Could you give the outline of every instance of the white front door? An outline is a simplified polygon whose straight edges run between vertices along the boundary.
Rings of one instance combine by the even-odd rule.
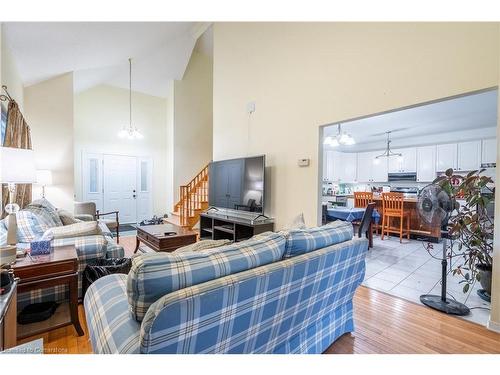
[[[136,202],[137,196],[137,158],[131,156],[109,155],[103,155],[103,211],[108,212],[115,211],[119,211],[119,219],[121,223],[137,223],[137,206]]]

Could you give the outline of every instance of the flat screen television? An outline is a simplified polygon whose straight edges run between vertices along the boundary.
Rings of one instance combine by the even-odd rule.
[[[213,207],[242,211],[252,212],[264,214],[265,190],[265,155],[259,156],[218,161],[210,163],[209,168],[209,205]]]

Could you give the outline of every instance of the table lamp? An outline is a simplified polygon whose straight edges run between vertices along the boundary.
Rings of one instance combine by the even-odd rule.
[[[52,185],[52,174],[51,170],[37,170],[36,173],[36,184],[42,186],[42,198],[45,198],[45,187],[51,185]]]
[[[19,206],[13,202],[15,194],[16,184],[25,184],[35,182],[35,171],[34,154],[32,150],[6,147],[0,147],[0,183],[7,183],[9,192],[9,203],[5,207],[5,211],[9,214],[8,225],[7,244],[15,246],[17,243],[17,225],[16,214],[19,210]]]

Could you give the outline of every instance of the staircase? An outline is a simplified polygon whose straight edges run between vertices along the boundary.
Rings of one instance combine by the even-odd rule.
[[[174,206],[174,211],[169,219],[165,220],[169,222],[186,228],[192,229],[199,220],[201,211],[202,212],[208,208],[208,164],[186,185],[180,186],[180,199]]]

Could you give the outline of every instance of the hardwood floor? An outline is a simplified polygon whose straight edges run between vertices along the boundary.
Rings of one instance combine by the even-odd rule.
[[[372,353],[385,354],[453,353],[500,353],[500,335],[488,330],[484,327],[455,317],[446,315],[422,306],[364,287],[360,287],[354,297],[355,313],[355,333],[344,335],[328,348],[324,353],[333,354],[368,354]],[[47,353],[61,354],[68,353],[78,353],[83,354],[92,352],[87,329],[83,306],[79,305],[80,319],[85,335],[77,338],[74,328],[70,326],[61,328],[42,335],[34,336],[21,341],[26,342],[40,337],[44,338],[44,348]],[[135,245],[135,237],[122,237],[119,242],[125,247],[127,256],[132,255]]]

